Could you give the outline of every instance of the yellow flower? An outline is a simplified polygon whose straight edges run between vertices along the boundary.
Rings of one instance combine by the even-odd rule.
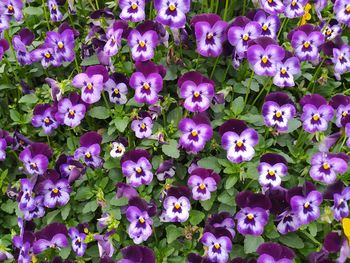
[[[312,7],[309,3],[307,3],[304,8],[305,13],[304,14],[301,18],[301,21],[300,19],[299,24],[300,26],[306,24],[308,20],[309,21],[311,18],[311,16],[310,11]]]

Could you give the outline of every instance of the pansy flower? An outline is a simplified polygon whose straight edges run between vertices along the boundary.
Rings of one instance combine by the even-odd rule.
[[[331,20],[328,22],[325,21],[321,23],[321,27],[322,29],[321,31],[325,37],[325,40],[328,41],[332,40],[341,35],[342,31],[342,28],[340,24],[335,20]]]
[[[107,41],[104,46],[103,50],[105,54],[109,57],[113,56],[117,54],[121,46],[121,39],[125,30],[127,29],[127,23],[124,21],[118,20],[120,21],[115,21],[108,29],[106,35]]]
[[[204,149],[206,143],[212,138],[213,134],[213,130],[211,126],[210,121],[207,115],[202,113],[195,116],[191,119],[187,118],[182,119],[179,123],[179,128],[181,135],[180,134],[179,144],[182,148],[189,152],[196,153]]]
[[[34,62],[40,62],[43,67],[46,68],[50,66],[51,65],[55,67],[59,67],[62,63],[61,59],[55,53],[55,51],[53,47],[46,45],[41,45],[30,53],[31,60]]]
[[[207,200],[211,198],[211,192],[216,191],[218,185],[220,181],[220,176],[212,170],[203,168],[198,168],[193,171],[192,171],[188,180],[188,185],[192,190],[192,196],[194,200],[199,200],[203,201]]]
[[[0,39],[0,62],[2,59],[4,54],[9,48],[10,47],[8,42],[6,42],[8,41],[4,39]]]
[[[120,17],[121,19],[133,22],[139,22],[144,20],[145,18],[145,0],[121,0],[117,3],[121,9]]]
[[[285,246],[275,243],[270,242],[268,243],[264,243],[260,245],[257,249],[257,253],[260,255],[258,259],[258,263],[292,263],[294,258],[296,257],[295,253],[289,248]]]
[[[74,34],[73,30],[69,29],[67,29],[62,32],[57,32],[51,31],[47,32],[45,40],[45,45],[52,47],[55,53],[55,55],[60,61],[65,62],[71,62],[73,61],[75,56],[74,49]]]
[[[86,238],[86,234],[84,233],[80,233],[78,229],[74,227],[72,227],[68,230],[68,234],[72,241],[71,243],[73,251],[80,257],[82,257],[85,253],[86,247],[87,249],[87,244],[84,242]]]
[[[59,123],[55,120],[53,112],[53,108],[48,104],[38,104],[34,107],[32,121],[32,125],[35,127],[42,127],[45,134],[52,134],[52,133],[59,125]]]
[[[346,154],[342,153],[334,154],[328,153],[324,153],[320,152],[313,155],[311,162],[310,176],[316,181],[322,182],[326,184],[331,184],[335,182],[337,174],[344,174],[348,169],[348,164],[349,158]]]
[[[0,161],[4,161],[6,157],[6,150],[7,146],[14,145],[15,141],[15,132],[14,137],[11,137],[7,131],[0,129]],[[15,148],[14,146],[13,148]]]
[[[254,22],[248,22],[247,24],[247,21],[236,18],[235,22],[232,24],[234,25],[229,28],[227,35],[228,33],[228,40],[231,45],[235,47],[235,51],[241,59],[245,57],[245,53],[247,50],[249,41],[257,38],[261,35],[262,29],[261,25],[257,22],[253,21]]]
[[[151,60],[154,56],[154,50],[155,48],[158,44],[158,37],[157,32],[146,27],[137,26],[136,29],[131,30],[128,37],[128,44],[131,49],[132,57],[134,61],[144,61]]]
[[[53,223],[48,225],[44,228],[38,232],[35,233],[36,240],[33,245],[33,253],[35,254],[39,254],[50,248],[55,248],[59,249],[63,248],[68,247],[68,243],[67,236],[68,233],[66,228],[64,224],[58,223]]]
[[[19,209],[22,211],[29,210],[33,210],[35,207],[34,195],[33,190],[34,186],[30,180],[28,179],[21,179],[20,181],[21,189],[20,198],[18,204]]]
[[[289,97],[287,93],[281,92],[276,92],[268,94],[265,98],[265,101],[262,108],[262,112],[264,119],[265,125],[269,127],[274,127],[277,131],[282,132],[286,132],[288,129],[288,122],[296,116],[296,109],[293,102]]]
[[[202,75],[199,72],[193,71],[186,73],[180,77],[178,81],[178,85],[180,89],[180,97],[185,99],[184,104],[185,109],[192,112],[202,112],[206,110],[210,107],[210,103],[214,97],[215,89],[215,83],[211,80]]]
[[[287,37],[291,39],[291,44],[294,49],[296,56],[302,61],[308,61],[310,62],[318,60],[320,55],[319,52],[319,47],[325,42],[325,38],[319,28],[309,24],[307,24],[297,28],[291,32]]]
[[[17,222],[20,229],[20,234],[13,237],[12,240],[13,246],[17,248],[19,251],[18,250],[18,255],[17,262],[21,263],[30,262],[32,258],[31,252],[33,244],[35,240],[35,236],[33,232],[33,225],[35,225],[24,221],[22,218],[18,218]],[[0,259],[1,260],[6,260],[4,259]]]
[[[103,84],[108,80],[108,73],[104,66],[100,65],[92,66],[88,67],[85,73],[80,73],[75,76],[72,81],[72,84],[74,87],[81,88],[81,98],[85,103],[92,104],[100,100],[103,88]]]
[[[332,200],[333,202],[333,206],[331,207],[333,214],[334,218],[336,221],[340,221],[344,218],[348,217],[349,215],[349,211],[348,202],[350,199],[350,187],[345,187],[343,181],[339,180],[334,183],[335,184],[328,185],[323,195],[324,200],[325,199]]]
[[[117,104],[126,104],[127,100],[127,96],[128,90],[127,86],[129,82],[129,79],[124,75],[120,73],[113,73],[113,74],[109,76],[109,78],[104,84],[104,90],[108,92],[110,102]]]
[[[333,96],[329,102],[329,103],[336,111],[335,115],[336,117],[336,124],[338,128],[342,127],[342,122],[346,116],[350,115],[350,97],[340,94],[337,95]]]
[[[28,52],[27,47],[27,46],[31,45],[35,37],[34,33],[30,30],[26,28],[22,28],[12,39],[12,43],[13,47],[16,52],[17,61],[22,65],[28,65],[32,63],[30,52]]]
[[[56,0],[48,0],[48,6],[51,20],[54,22],[58,22],[62,20],[63,19],[63,15],[62,14],[58,8],[58,4]]]
[[[284,13],[287,18],[295,18],[303,16],[305,12],[304,8],[308,1],[309,0],[287,0],[285,4],[285,8]]]
[[[128,152],[124,154],[121,160],[122,172],[128,179],[129,184],[133,187],[138,187],[142,185],[148,185],[153,181],[152,165],[150,162],[150,154],[144,150],[140,150],[136,149]]]
[[[203,236],[201,237],[200,242],[208,248],[207,256],[211,262],[225,263],[229,259],[229,255],[232,249],[232,244],[231,237],[226,235],[226,230],[216,229],[214,231],[210,232],[208,231],[204,232]]]
[[[254,146],[258,145],[258,133],[253,129],[248,127],[245,122],[240,120],[233,119],[227,121],[220,127],[219,132],[222,137],[221,140],[222,147],[227,151],[227,159],[234,163],[240,163],[244,161],[248,161],[252,159],[255,153]]]
[[[285,55],[285,50],[281,47],[272,39],[268,37],[261,37],[254,40],[249,46],[247,50],[247,58],[254,71],[257,75],[264,76],[274,76],[277,72],[277,64],[281,62]]]
[[[143,246],[132,245],[122,249],[121,252],[123,256],[123,259],[118,260],[117,263],[156,263],[156,258],[154,253],[150,248]]]
[[[128,147],[128,142],[126,138],[122,137],[119,138],[111,143],[110,146],[110,154],[112,158],[119,158],[123,156],[126,150],[127,145]]]
[[[287,172],[287,163],[284,157],[280,155],[272,153],[269,153],[265,154],[261,157],[260,162],[258,166],[259,179],[259,183],[262,187],[269,188],[275,188],[280,186],[281,182],[281,177],[282,177],[286,176]]]
[[[102,136],[96,132],[92,131],[86,133],[80,137],[80,147],[74,151],[74,158],[77,160],[83,159],[84,163],[89,166],[93,168],[98,168],[102,166],[103,162],[103,161],[100,156],[101,148]]]
[[[237,229],[240,234],[244,235],[248,235],[259,236],[263,233],[265,225],[268,223],[269,214],[269,210],[271,207],[271,203],[269,199],[265,195],[261,194],[257,194],[247,191],[239,193],[236,197],[236,204],[242,209],[234,216],[237,221]]]
[[[41,175],[46,171],[48,167],[49,159],[52,155],[52,151],[47,144],[43,143],[33,143],[25,149],[20,153],[19,158],[23,163],[26,172],[31,175]]]
[[[168,159],[170,160],[166,160],[161,163],[156,171],[155,175],[156,175],[158,180],[161,181],[163,181],[169,178],[171,178],[175,175],[175,171],[176,167],[175,168],[173,159]]]
[[[211,263],[212,261],[208,258],[204,257],[194,253],[189,253],[187,257],[187,259],[186,263]]]
[[[234,218],[230,213],[226,212],[220,212],[220,213],[209,216],[207,221],[207,225],[209,225],[215,228],[223,228],[229,231],[232,237],[232,239],[235,235],[235,231],[234,229],[235,225]]]
[[[300,104],[303,110],[301,117],[302,122],[303,120],[303,127],[306,132],[312,133],[318,131],[323,131],[327,130],[328,126],[328,122],[333,119],[334,113],[333,108],[328,104],[325,98],[318,94],[305,95],[300,101]]]
[[[276,15],[269,15],[269,16],[262,10],[258,10],[254,16],[254,21],[258,22],[261,26],[261,36],[264,36],[269,37],[274,39],[276,38],[280,28],[281,24],[279,17]]]
[[[126,216],[130,224],[128,228],[128,234],[135,244],[139,244],[148,239],[152,234],[152,229],[153,221],[151,217],[155,215],[156,209],[154,205],[148,203],[144,200],[138,197],[134,197],[129,200],[128,207],[126,211]]]
[[[21,0],[2,0],[0,4],[0,13],[1,15],[12,16],[15,18],[17,22],[21,21],[23,17],[22,9],[23,7],[23,1]]]
[[[86,171],[86,167],[78,161],[74,159],[74,156],[67,156],[63,153],[62,156],[61,154],[56,162],[55,167],[56,171],[60,173],[61,177],[68,179],[68,183],[72,184],[75,180],[79,179],[85,172]]]
[[[285,7],[282,1],[280,0],[260,0],[260,3],[265,12],[266,12],[273,15],[277,15],[284,12],[285,8]]]
[[[116,198],[118,199],[124,197],[131,199],[132,197],[136,197],[139,196],[137,190],[130,186],[130,185],[120,182],[119,181],[116,185]]]
[[[300,62],[298,58],[290,55],[291,54],[287,53],[284,59],[276,64],[277,70],[275,75],[273,79],[273,83],[277,86],[282,88],[285,87],[291,87],[295,86],[294,77],[294,75],[298,74],[300,71]]]
[[[340,47],[342,48],[333,48],[333,54],[332,61],[334,65],[334,73],[338,75],[340,75],[346,72],[350,71],[350,46],[345,44]]]
[[[158,101],[158,92],[162,91],[163,85],[163,76],[165,76],[164,67],[155,65],[153,62],[147,61],[149,62],[139,62],[135,63],[136,69],[137,71],[132,74],[130,80],[129,84],[135,91],[134,99],[137,103],[141,103],[154,104]]]
[[[346,0],[336,0],[334,3],[333,9],[337,19],[339,23],[342,23],[349,27],[350,25],[350,3]]]
[[[149,114],[146,112],[142,112],[140,115],[139,113],[139,117],[135,118],[131,123],[131,129],[135,132],[135,136],[138,138],[142,139],[143,138],[149,138],[152,134],[153,121],[152,120],[150,114]]]
[[[185,27],[186,19],[186,15],[190,10],[190,8],[191,0],[155,0],[154,2],[154,6],[157,11],[157,14],[156,21],[166,26],[168,26],[172,28],[183,28]]]
[[[44,201],[44,197],[45,196],[39,195],[34,198],[34,208],[31,210],[25,210],[23,211],[24,217],[23,217],[26,221],[30,221],[36,218],[40,218],[44,216],[45,214],[45,208],[43,203]]]
[[[189,213],[191,208],[190,199],[189,201],[190,195],[190,190],[186,187],[183,186],[179,187],[171,187],[167,192],[167,194],[163,202],[163,211],[160,217],[161,221],[166,222],[186,222],[189,217]]]
[[[84,119],[87,107],[85,105],[78,94],[74,92],[73,92],[69,94],[69,97],[65,97],[61,99],[58,103],[57,107],[57,111],[55,114],[55,118],[60,124],[64,124],[73,128],[79,126],[82,120],[83,119]]]
[[[111,237],[115,232],[115,230],[113,230],[108,232],[103,235],[97,234],[94,235],[94,239],[97,241],[99,254],[100,258],[101,258],[105,257],[110,258],[113,256],[114,252],[114,248]]]
[[[222,44],[226,40],[226,36],[225,31],[228,23],[222,20],[219,15],[213,14],[200,14],[202,15],[197,15],[193,17],[191,21],[191,25],[195,31],[196,44],[197,46],[196,51],[203,56],[208,57],[216,57],[221,54],[223,49]]]

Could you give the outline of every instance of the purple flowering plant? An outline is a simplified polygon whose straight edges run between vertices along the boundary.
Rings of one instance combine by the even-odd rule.
[[[350,168],[350,0],[258,0],[250,1],[208,0],[1,0],[0,7],[0,262],[43,262],[66,263],[77,262],[136,263],[179,262],[204,263],[343,263],[350,262]]]

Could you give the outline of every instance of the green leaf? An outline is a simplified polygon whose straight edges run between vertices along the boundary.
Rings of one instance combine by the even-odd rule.
[[[91,56],[86,58],[81,62],[81,66],[86,66],[95,65],[99,64],[99,62],[98,58],[96,54],[95,54]]]
[[[128,204],[128,198],[124,197],[120,198],[112,198],[114,199],[110,200],[110,204],[114,206],[119,206],[117,207],[123,206]]]
[[[176,240],[179,237],[183,235],[183,230],[182,228],[178,228],[174,225],[168,225],[166,228],[167,239],[167,243],[169,244]]]
[[[190,221],[191,225],[197,225],[205,218],[205,214],[203,212],[196,210],[191,210],[190,213]]]
[[[280,240],[280,242],[288,246],[289,247],[299,249],[303,248],[304,246],[303,240],[296,234],[295,233],[291,233],[287,235],[282,235],[279,240]]]
[[[211,169],[218,173],[221,171],[221,168],[216,157],[208,157],[204,158],[200,159],[197,164],[201,167],[204,168]]]
[[[47,221],[46,220],[47,224],[50,224],[60,212],[60,210],[55,210],[53,211],[52,211],[48,213],[47,213],[45,217]]]
[[[204,201],[200,201],[201,205],[202,206],[204,210],[209,211],[213,205],[215,200],[216,200],[216,192],[212,192],[211,194],[211,198],[208,200]]]
[[[75,200],[80,201],[89,200],[92,196],[93,198],[94,194],[90,188],[88,187],[79,187],[77,191],[77,193],[75,197]]]
[[[238,181],[238,177],[236,175],[232,174],[227,178],[225,185],[225,189],[229,189],[233,187],[236,183]]]
[[[250,236],[245,236],[244,243],[244,251],[246,254],[250,254],[251,253],[256,252],[257,248],[263,243],[264,243],[264,239],[260,236],[252,236],[248,235]]]
[[[61,211],[61,215],[63,220],[66,220],[67,219],[71,208],[69,203],[63,207]]]
[[[11,109],[10,112],[10,117],[13,121],[18,122],[21,120],[21,116],[19,112],[13,109]]]
[[[113,122],[115,126],[120,132],[124,132],[126,128],[127,127],[129,122],[129,118],[127,117],[122,117],[124,118],[118,117],[116,117],[113,121]]]
[[[59,254],[63,259],[67,259],[69,257],[71,250],[71,246],[69,246],[64,248],[63,248],[59,250]]]
[[[301,126],[301,122],[299,120],[295,119],[292,119],[288,121],[288,133],[290,133],[294,131],[300,127]]]
[[[89,115],[94,118],[99,119],[106,119],[110,117],[110,113],[108,109],[106,107],[100,106],[96,106],[98,107],[94,107],[89,111]]]
[[[232,110],[233,112],[236,116],[240,114],[243,110],[245,105],[244,106],[244,101],[243,97],[237,97],[232,103]]]
[[[177,141],[175,140],[170,140],[168,144],[163,144],[162,146],[162,150],[164,154],[172,158],[179,158],[180,154],[180,152],[177,147]]]
[[[43,8],[41,7],[36,7],[30,6],[25,8],[24,9],[24,13],[28,15],[41,16],[43,15]]]

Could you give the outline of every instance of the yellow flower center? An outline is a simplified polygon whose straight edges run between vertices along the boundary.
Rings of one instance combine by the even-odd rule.
[[[119,90],[117,89],[115,89],[114,92],[115,94],[119,94]]]
[[[195,93],[194,91],[194,97],[198,98],[200,95],[200,93],[196,91]]]
[[[142,49],[145,45],[145,42],[144,41],[140,41],[139,44]]]
[[[243,142],[241,141],[239,141],[235,144],[239,147],[242,147],[243,146]]]
[[[213,38],[213,34],[211,33],[210,32],[207,36],[208,41],[209,40]]]
[[[88,152],[84,155],[88,158],[92,157],[90,156],[92,155]]]
[[[52,6],[52,10],[56,10],[57,8],[57,7],[54,3]]]
[[[139,221],[142,225],[145,221],[143,217],[140,217],[139,220]]]
[[[45,123],[49,123],[50,121],[50,119],[46,117],[44,120]]]
[[[71,116],[74,116],[75,112],[74,110],[70,110],[69,113]]]
[[[139,173],[143,172],[142,171],[142,168],[138,167],[137,169],[136,167],[136,172]]]
[[[306,48],[308,48],[310,46],[310,42],[307,41],[302,45]]]
[[[31,163],[30,165],[32,166],[30,167],[37,168],[37,164],[35,163]]]
[[[69,165],[68,168],[70,170],[74,169],[76,167],[73,165]]]
[[[247,215],[247,217],[250,221],[251,220],[254,218],[254,215],[250,213],[250,214]]]
[[[8,5],[8,9],[11,13],[13,10],[13,6],[12,5]]]
[[[175,4],[171,3],[169,6],[169,10],[171,11],[175,11],[176,9],[176,8]]]
[[[328,163],[324,163],[323,166],[324,169],[327,170],[331,167],[330,166]]]
[[[175,208],[178,209],[182,206],[178,203],[175,203]]]
[[[244,42],[245,41],[248,41],[249,39],[249,37],[246,33],[243,37]]]
[[[268,0],[268,4],[269,2],[270,4],[273,3],[273,0]]]
[[[63,42],[59,41],[61,42],[58,42],[58,46],[61,50],[64,46]]]
[[[304,208],[308,208],[310,205],[309,201],[308,203],[307,201],[304,205]]]
[[[271,170],[270,172],[269,170],[269,175],[272,176],[276,175],[275,174],[275,172]]]
[[[220,244],[216,243],[215,242],[214,246],[217,250],[218,249],[220,248]]]
[[[56,194],[59,192],[59,189],[55,188],[51,190],[53,191],[52,192]]]
[[[142,128],[140,129],[145,129],[146,127],[146,126],[143,122],[140,127]]]
[[[343,55],[340,55],[339,58],[340,61],[344,60],[343,59]]]
[[[285,68],[282,68],[281,71],[282,74],[286,74],[286,72],[287,72]]]
[[[117,150],[119,151],[117,152],[122,152],[123,151],[122,147],[118,146]]]
[[[343,117],[346,117],[347,116],[347,112],[344,111],[342,114]]]
[[[138,6],[136,3],[132,3],[131,7],[134,11]]]
[[[332,31],[331,29],[328,29],[326,32],[327,35],[331,35]]]
[[[192,136],[194,137],[198,135],[197,131],[193,130],[191,133]]]
[[[346,8],[346,12],[350,12],[350,6],[349,4]]]
[[[276,112],[275,116],[278,118],[282,116],[281,112],[277,111],[279,112]]]
[[[314,116],[312,117],[314,121],[318,121],[319,119],[319,115],[318,114],[314,114],[316,115],[312,115]]]
[[[264,24],[262,27],[262,28],[265,32],[268,28],[268,25]]]
[[[148,90],[150,87],[150,85],[148,83],[144,83],[143,85],[144,89]]]
[[[86,235],[89,231],[88,228],[85,227],[83,230]]]
[[[205,184],[201,183],[203,184],[200,184],[199,188],[202,190],[204,190],[206,188]]]
[[[291,5],[294,6],[296,5],[296,1],[292,1]]]
[[[48,52],[47,51],[44,55],[48,60],[51,56],[52,55]]]
[[[267,56],[263,56],[262,59],[261,59],[264,64],[266,64],[268,61],[268,57]]]
[[[93,87],[94,86],[90,83],[89,84],[88,82],[87,87],[90,91]]]

